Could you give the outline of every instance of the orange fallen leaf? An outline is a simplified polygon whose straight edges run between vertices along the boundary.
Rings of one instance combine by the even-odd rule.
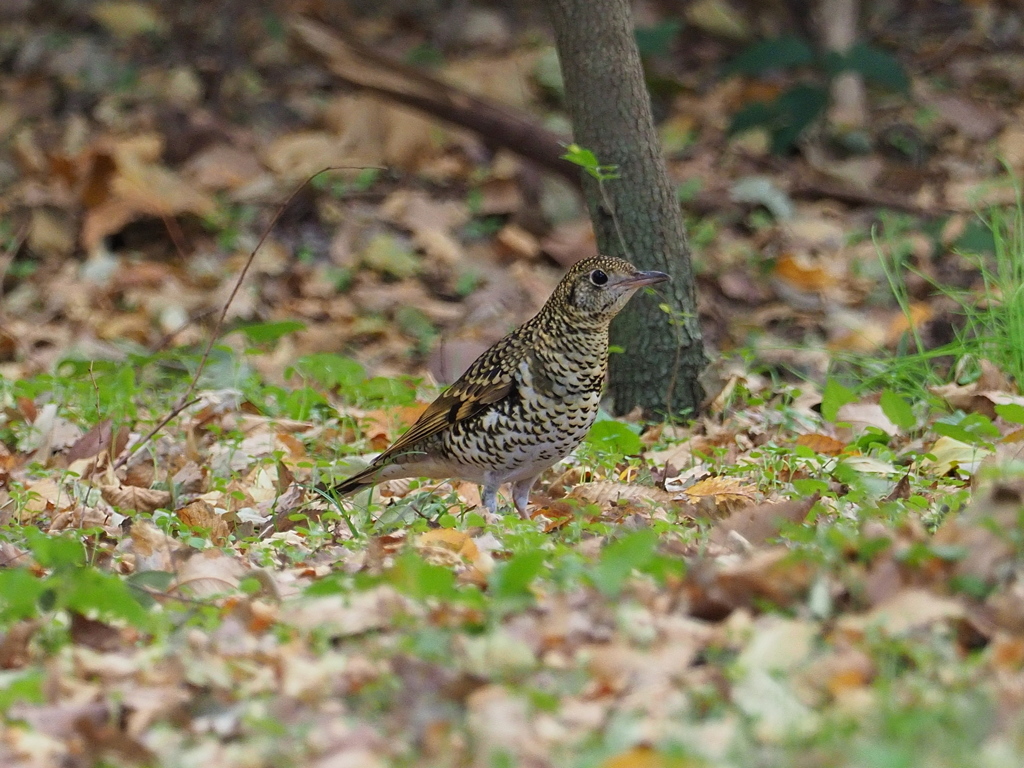
[[[478,548],[470,535],[464,532],[451,529],[440,528],[431,530],[421,534],[416,540],[415,545],[419,550],[431,547],[439,547],[455,553],[473,562],[480,554]]]
[[[647,746],[637,746],[605,760],[600,764],[600,768],[694,768],[706,764],[701,760],[687,757],[671,756]]]
[[[1024,638],[1018,635],[1010,635],[998,632],[990,644],[988,651],[990,664],[997,668],[1012,671],[1017,671],[1024,667]]]
[[[773,277],[801,291],[810,291],[819,292],[829,289],[838,285],[839,279],[837,275],[816,260],[806,256],[789,253],[785,253],[776,260],[773,272]]]
[[[914,302],[909,305],[909,318],[905,312],[895,312],[888,325],[885,334],[884,344],[888,347],[895,345],[910,329],[919,329],[934,317],[934,311],[930,305],[922,302]]]
[[[796,445],[809,448],[816,453],[828,456],[836,456],[842,452],[846,444],[839,440],[828,435],[818,433],[802,434],[797,438]]]

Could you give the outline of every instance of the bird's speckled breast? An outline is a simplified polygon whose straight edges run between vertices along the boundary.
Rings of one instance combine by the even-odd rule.
[[[588,343],[541,345],[540,350],[526,356],[516,368],[514,392],[476,417],[455,425],[451,430],[439,436],[441,453],[454,464],[494,473],[506,482],[532,477],[566,456],[582,442],[596,418],[605,374],[607,341],[599,337],[588,339]]]

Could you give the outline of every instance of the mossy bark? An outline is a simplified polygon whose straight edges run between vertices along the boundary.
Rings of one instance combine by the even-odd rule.
[[[703,394],[697,377],[707,363],[697,316],[693,270],[679,206],[662,157],[633,28],[629,0],[548,0],[576,143],[594,152],[601,164],[616,166],[620,177],[602,184],[585,174],[584,187],[600,251],[628,259],[641,268],[662,270],[672,275],[672,282],[658,287],[662,298],[636,297],[612,326],[612,342],[626,351],[611,356],[609,384],[616,412],[625,413],[638,405],[655,413],[696,414]],[[670,314],[659,308],[660,302],[669,305]]]

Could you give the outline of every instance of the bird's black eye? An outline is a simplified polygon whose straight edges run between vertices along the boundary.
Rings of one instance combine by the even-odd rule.
[[[608,277],[606,273],[599,269],[595,269],[589,274],[590,281],[596,286],[605,286],[608,282]]]

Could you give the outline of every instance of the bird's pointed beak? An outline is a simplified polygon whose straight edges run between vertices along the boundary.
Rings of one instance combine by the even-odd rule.
[[[633,288],[637,288],[655,284],[670,280],[670,275],[659,271],[638,271],[637,273],[623,280],[621,284]]]

